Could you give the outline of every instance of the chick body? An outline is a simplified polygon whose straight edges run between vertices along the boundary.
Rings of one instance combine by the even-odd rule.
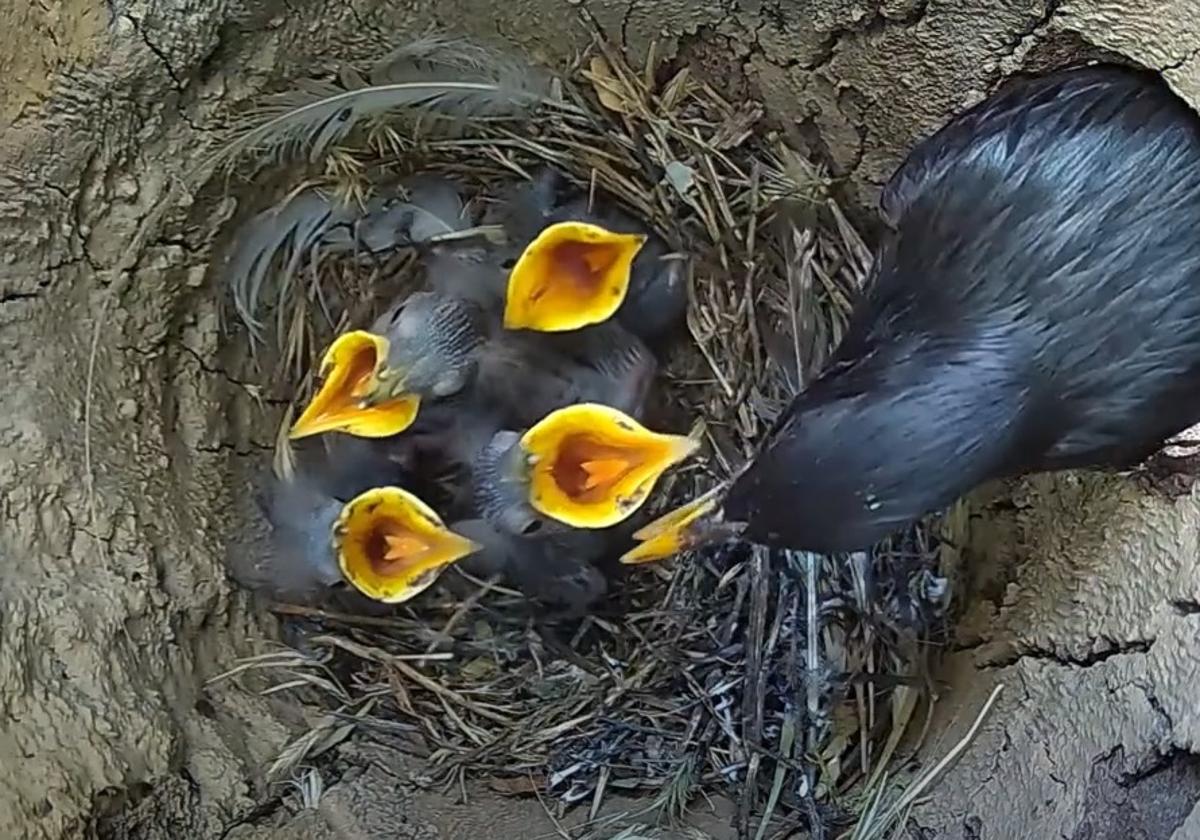
[[[646,234],[648,238],[633,262],[628,291],[614,319],[642,341],[655,343],[683,323],[688,301],[686,261],[672,255],[666,243],[646,226],[608,200],[591,197],[571,187],[560,172],[548,167],[538,172],[529,182],[518,185],[484,212],[484,223],[497,224],[504,228],[514,249],[505,255],[509,262],[548,225],[565,221],[584,221],[599,225],[616,233]]]
[[[603,598],[608,590],[608,580],[598,564],[614,556],[613,537],[603,532],[574,530],[523,537],[504,532],[482,518],[456,521],[451,528],[482,546],[481,550],[462,561],[462,568],[477,577],[486,578],[498,575],[504,583],[534,601],[562,609],[569,614],[581,615]]]

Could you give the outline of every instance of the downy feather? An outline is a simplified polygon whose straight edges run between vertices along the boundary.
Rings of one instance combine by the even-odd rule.
[[[491,117],[516,117],[541,104],[551,102],[549,78],[527,66],[465,41],[443,38],[424,38],[397,50],[380,61],[365,76],[352,70],[342,72],[338,81],[302,80],[292,90],[272,96],[245,118],[246,128],[201,166],[205,173],[231,162],[246,151],[255,150],[287,158],[305,155],[314,162],[352,131],[363,119],[406,108],[418,117],[450,124]]]
[[[296,266],[300,258],[334,221],[343,221],[351,207],[335,209],[326,196],[315,190],[309,189],[286,196],[280,203],[260,213],[243,225],[225,261],[225,269],[232,292],[236,311],[253,338],[260,339],[262,326],[255,313],[270,269],[277,255],[283,252],[286,266]],[[281,277],[282,286],[288,286],[287,277]]]
[[[304,601],[320,600],[330,588],[342,582],[333,547],[333,527],[343,505],[322,491],[312,482],[300,476],[285,480],[265,475],[254,496],[269,531],[269,541],[256,561],[239,570],[238,578],[242,584],[276,599]]]
[[[255,216],[242,227],[224,264],[237,312],[254,339],[261,339],[262,325],[257,312],[272,265],[281,266],[278,278],[278,300],[282,300],[291,292],[293,280],[306,259],[318,264],[323,253],[363,252],[376,253],[423,242],[467,229],[471,225],[456,187],[447,180],[425,176],[415,176],[402,181],[366,202],[365,208],[356,203],[342,203],[313,188],[289,194],[281,202]],[[410,196],[407,202],[398,196],[403,192]]]

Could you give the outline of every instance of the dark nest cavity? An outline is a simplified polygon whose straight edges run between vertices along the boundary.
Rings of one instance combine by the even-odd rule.
[[[857,822],[854,837],[875,837],[901,817],[905,798],[882,799],[901,735],[921,728],[929,660],[941,643],[946,589],[935,542],[923,526],[869,552],[844,556],[778,552],[739,546],[632,570],[598,612],[580,620],[540,616],[518,594],[483,580],[467,598],[436,588],[385,617],[355,616],[279,603],[273,609],[303,630],[295,646],[244,661],[232,673],[267,672],[281,690],[317,694],[330,713],[281,757],[274,770],[281,779],[348,736],[401,739],[408,750],[427,756],[433,783],[464,790],[469,779],[485,779],[495,790],[597,811],[609,794],[644,793],[651,804],[677,816],[701,793],[724,793],[737,801],[740,833],[799,829],[829,837]],[[420,278],[414,254],[371,224],[373,185],[421,170],[452,176],[484,199],[544,165],[555,166],[580,186],[616,200],[692,258],[692,292],[686,339],[667,362],[662,386],[705,436],[704,455],[670,476],[651,504],[659,512],[705,491],[753,453],[763,432],[836,344],[869,270],[870,252],[831,196],[830,181],[772,130],[757,102],[730,102],[687,68],[653,58],[636,68],[600,40],[562,77],[543,76],[468,44],[432,38],[409,45],[373,67],[353,68],[301,84],[267,102],[197,178],[224,171],[226,188],[244,195],[277,188],[287,195],[260,215],[236,221],[224,271],[235,290],[230,329],[253,343],[270,375],[292,384],[297,406],[311,394],[314,364],[336,331],[362,324]]]

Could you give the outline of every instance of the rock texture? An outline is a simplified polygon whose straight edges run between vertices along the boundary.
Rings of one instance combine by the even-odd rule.
[[[1194,687],[1200,675],[1200,509],[1191,495],[1173,500],[1146,493],[1135,483],[1119,476],[1067,475],[1027,478],[989,500],[981,492],[973,507],[966,614],[957,630],[957,648],[945,661],[946,700],[939,713],[940,744],[931,745],[930,755],[941,753],[961,736],[994,686],[1003,682],[1005,692],[972,747],[940,785],[935,806],[919,811],[916,822],[954,838],[973,824],[992,827],[980,837],[1153,838],[1184,840],[1200,836],[1185,822],[1200,800],[1200,702]]]
[[[64,0],[58,3],[8,3],[0,13],[0,397],[0,837],[219,837],[253,811],[261,769],[288,736],[286,712],[227,684],[203,685],[270,629],[225,582],[223,555],[244,549],[244,477],[269,444],[271,409],[254,366],[220,338],[221,281],[206,272],[214,235],[234,207],[216,200],[164,211],[166,189],[209,151],[229,111],[266,87],[338,58],[362,58],[429,26],[512,44],[540,60],[560,63],[589,36],[572,15],[585,13],[633,51],[677,55],[737,95],[757,96],[834,168],[850,199],[866,206],[904,149],[953,111],[980,98],[1007,74],[1087,56],[1118,56],[1161,70],[1188,101],[1200,105],[1200,4],[1193,0],[526,0]],[[1011,502],[978,508],[983,577],[947,674],[946,739],[966,723],[993,681],[1007,683],[1005,698],[980,739],[913,824],[922,837],[1021,837],[1200,837],[1196,812],[1200,622],[1196,500],[1150,498],[1124,480],[1061,477],[1024,483]],[[1107,819],[1098,808],[1114,791],[1134,800],[1144,791],[1165,804]],[[327,819],[307,836],[365,837]],[[463,836],[453,820],[430,823],[431,836]]]

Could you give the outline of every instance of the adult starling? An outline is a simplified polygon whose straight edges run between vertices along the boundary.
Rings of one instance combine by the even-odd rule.
[[[725,486],[641,530],[642,545],[625,556],[627,562],[645,561],[733,535],[764,545],[829,552],[863,549],[992,478],[1074,468],[1128,468],[1200,418],[1200,238],[1200,118],[1156,75],[1114,67],[1091,67],[1011,82],[919,144],[886,185],[881,202],[889,229],[876,251],[869,287],[827,369],[790,403],[754,459]]]

